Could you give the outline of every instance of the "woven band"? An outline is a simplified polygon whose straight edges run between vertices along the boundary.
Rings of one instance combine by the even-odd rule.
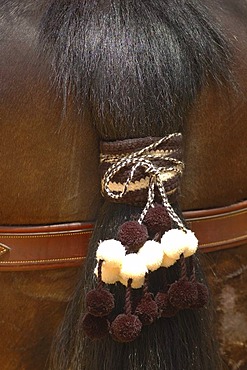
[[[151,137],[101,143],[100,168],[102,176],[102,193],[105,198],[114,202],[124,203],[136,205],[145,205],[146,203],[151,182],[154,177],[158,178],[162,183],[166,194],[169,199],[170,203],[174,202],[177,196],[179,187],[179,181],[184,166],[182,160],[182,136],[179,132],[162,138],[156,137]],[[160,194],[156,191],[156,196],[160,198]]]

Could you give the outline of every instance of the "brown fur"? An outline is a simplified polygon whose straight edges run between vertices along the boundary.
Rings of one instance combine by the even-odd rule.
[[[44,2],[40,5],[37,0],[26,4],[27,12],[24,16],[15,14],[14,9],[3,18],[0,33],[5,37],[0,50],[3,69],[0,88],[2,101],[0,114],[2,121],[0,127],[1,142],[0,149],[1,164],[0,169],[1,204],[0,219],[0,224],[36,224],[83,220],[94,220],[99,202],[98,151],[98,142],[96,134],[93,129],[89,113],[84,111],[83,123],[81,116],[73,109],[71,103],[65,119],[62,118],[62,102],[48,80],[51,78],[48,67],[49,63],[42,54],[37,53],[40,48],[37,42],[37,35],[40,19],[44,11]]]
[[[186,130],[185,155],[186,170],[182,182],[182,195],[181,200],[184,209],[196,209],[222,206],[246,199],[247,189],[247,177],[243,174],[247,174],[247,132],[246,128],[247,106],[246,102],[247,90],[246,56],[247,52],[247,23],[241,22],[241,18],[247,16],[247,11],[240,4],[236,5],[235,13],[226,9],[222,11],[218,10],[222,23],[228,31],[234,53],[234,60],[233,73],[237,85],[236,90],[222,87],[219,93],[215,92],[210,85],[205,89],[199,98],[196,107],[192,111],[190,120]],[[214,1],[212,6],[217,6]]]
[[[224,369],[239,370],[245,370],[247,366],[247,292],[246,288],[247,282],[247,245],[230,250],[217,252],[204,256],[203,263],[214,299],[214,303],[217,308],[217,315],[215,319],[215,326],[218,338],[220,338],[221,344],[220,351],[225,364]]]
[[[75,287],[78,269],[62,269],[46,271],[20,272],[1,272],[1,296],[0,305],[1,319],[0,348],[1,370],[44,370],[52,339],[63,315],[69,299]]]

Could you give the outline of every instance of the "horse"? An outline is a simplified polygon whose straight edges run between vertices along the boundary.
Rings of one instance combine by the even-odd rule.
[[[207,9],[193,1],[134,1],[132,6],[130,1],[70,1],[2,0],[1,4],[2,66],[1,91],[1,202],[1,235],[14,235],[21,228],[27,228],[34,236],[43,226],[48,234],[65,224],[68,230],[77,230],[79,223],[92,223],[97,218],[106,224],[111,222],[106,206],[102,207],[99,170],[99,141],[122,139],[129,137],[164,135],[180,128],[183,122],[185,172],[182,180],[180,203],[183,211],[209,210],[213,208],[226,207],[246,199],[247,191],[246,171],[247,143],[245,122],[247,114],[246,103],[246,24],[247,12],[245,3],[238,0],[207,1]],[[42,369],[47,368],[51,344],[62,321],[68,302],[75,296],[51,353],[50,369],[113,369],[113,351],[105,352],[106,360],[98,358],[93,366],[83,364],[83,346],[78,345],[75,327],[77,300],[82,294],[81,258],[75,258],[76,264],[43,266],[37,262],[26,268],[18,268],[23,263],[7,264],[13,248],[7,237],[1,241],[0,267],[1,271],[1,368],[5,370]],[[214,320],[223,362],[210,356],[211,347],[201,349],[200,353],[191,358],[186,347],[177,342],[181,358],[172,358],[173,368],[180,370],[190,361],[190,369],[245,369],[247,364],[246,351],[247,338],[246,283],[246,240],[232,249],[215,251],[200,257],[214,297],[218,320]],[[138,61],[144,70],[139,70],[140,86],[147,86],[144,76],[153,72],[150,64],[159,62],[150,56],[149,64],[141,65],[146,54],[145,43],[158,36],[156,25],[164,24],[166,37],[164,44],[176,46],[170,56],[165,51],[155,50],[167,59],[169,74],[159,94],[157,86],[145,93],[133,90],[133,60]],[[139,363],[130,365],[127,361],[128,354],[117,350],[119,366],[124,369],[152,368]],[[184,58],[191,68],[184,69],[178,56],[180,51],[176,37],[188,46]],[[105,50],[113,62],[112,69],[98,70],[98,65],[104,67],[104,59],[97,49]],[[96,45],[93,56],[85,46],[85,56],[78,61],[82,45],[85,39],[92,48]],[[101,78],[111,83],[112,73],[117,80],[112,85],[112,91],[107,90]],[[134,34],[133,28],[140,31],[139,44],[132,45]],[[139,13],[141,23],[136,16],[134,27],[129,12]],[[129,132],[127,121],[137,122]],[[194,38],[183,39],[193,30]],[[128,58],[132,58],[130,64],[121,69]],[[170,24],[176,28],[175,36],[170,31]],[[123,215],[134,211],[122,208]],[[193,55],[195,44],[199,49],[199,53]],[[165,343],[172,345],[173,338],[168,338]],[[165,85],[172,96],[164,94]],[[113,54],[107,49],[112,41]],[[172,369],[163,365],[153,368]],[[126,345],[125,351],[131,351],[131,345]],[[110,211],[118,218],[115,208]],[[213,12],[213,19],[206,15]],[[111,93],[115,101],[112,107]],[[125,33],[119,33],[122,26]],[[134,55],[128,48],[133,47]]]

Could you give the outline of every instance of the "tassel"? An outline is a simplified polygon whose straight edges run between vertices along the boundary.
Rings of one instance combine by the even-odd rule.
[[[196,301],[191,307],[191,308],[195,309],[199,309],[205,306],[207,303],[209,299],[209,293],[208,289],[206,285],[197,281],[196,281],[195,262],[195,256],[191,256],[190,260],[192,269],[191,277],[190,279],[192,283],[196,286],[198,293],[198,297]]]
[[[107,317],[115,307],[115,303],[114,298],[111,292],[104,288],[104,284],[102,280],[102,270],[103,260],[99,260],[98,265],[98,283],[96,289],[89,291],[86,296],[86,305],[88,313],[85,314],[82,320],[81,327],[87,336],[92,339],[100,339],[108,334],[110,325]]]
[[[115,304],[114,299],[114,297],[110,291],[106,289],[104,289],[104,284],[102,280],[102,268],[103,260],[100,260],[98,264],[98,283],[97,288],[88,292],[86,296],[86,305],[88,312],[89,313],[94,316],[101,317],[109,315],[114,308]]]
[[[125,247],[128,253],[130,253],[137,252],[142,245],[147,241],[148,237],[148,232],[146,226],[136,221],[127,221],[120,226],[118,230],[117,238]]]
[[[207,299],[207,290],[203,284],[196,282],[194,260],[192,260],[191,270],[188,279],[185,258],[189,257],[196,252],[198,245],[198,240],[192,231],[186,229],[182,221],[176,213],[169,201],[167,194],[173,190],[176,194],[178,187],[178,181],[184,167],[183,162],[176,156],[180,150],[178,144],[182,134],[176,133],[159,139],[137,151],[127,152],[119,157],[109,154],[102,156],[102,163],[106,162],[107,168],[102,179],[102,192],[106,197],[120,202],[126,196],[135,197],[136,190],[128,189],[132,182],[141,181],[147,191],[146,203],[137,221],[126,221],[119,228],[117,232],[117,240],[113,239],[100,241],[96,253],[98,264],[95,273],[98,277],[98,284],[97,288],[89,292],[86,297],[87,312],[83,322],[84,328],[91,338],[98,336],[95,332],[99,326],[99,333],[108,332],[109,328],[108,315],[112,313],[115,304],[114,299],[110,291],[104,288],[103,284],[114,284],[118,282],[126,286],[125,306],[124,313],[119,314],[110,325],[110,333],[114,340],[121,342],[131,342],[139,336],[144,325],[150,325],[159,317],[173,317],[180,309],[198,308],[204,305]],[[163,269],[164,283],[163,289],[154,298],[148,287],[149,273],[155,274],[158,269]],[[166,269],[175,264],[180,259],[181,272],[179,280],[168,286],[166,278]],[[142,296],[135,309],[132,313],[131,293],[132,289],[142,289]],[[113,190],[112,185],[116,180],[117,175],[121,180],[121,190]],[[155,202],[161,200],[161,205]],[[159,148],[164,146],[162,152]],[[95,318],[95,324],[91,323]],[[166,171],[170,172],[168,177]]]
[[[166,269],[164,267],[163,270],[163,290],[157,293],[155,299],[159,311],[159,315],[160,317],[169,318],[175,316],[179,310],[170,303],[168,292],[168,286],[166,273]]]
[[[157,319],[158,315],[158,308],[157,304],[153,298],[153,294],[149,292],[148,287],[148,275],[146,275],[144,284],[143,289],[143,296],[138,304],[136,308],[135,313],[139,318],[141,321],[143,325],[149,325],[151,324]]]
[[[182,310],[183,309],[187,309],[193,306],[197,301],[198,297],[198,293],[196,285],[191,281],[189,281],[187,275],[187,271],[185,259],[183,253],[180,258],[181,272],[180,279],[172,284],[169,289],[168,292],[169,300],[172,305],[178,309]]]
[[[125,305],[125,313],[117,316],[111,325],[110,332],[114,340],[124,343],[133,341],[141,334],[142,324],[140,320],[137,315],[133,314],[132,315],[131,292],[131,287],[132,279],[129,279],[126,290]]]
[[[105,317],[97,317],[88,313],[83,317],[82,321],[81,325],[80,325],[82,329],[89,338],[93,340],[100,339],[104,337],[109,333],[109,329],[110,325],[108,319]]]

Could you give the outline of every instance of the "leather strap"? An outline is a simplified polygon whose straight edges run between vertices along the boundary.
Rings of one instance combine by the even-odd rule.
[[[70,223],[65,224],[42,226],[4,226],[0,227],[0,271],[36,270],[67,267],[80,266],[86,255],[89,241],[92,233],[93,227],[93,223]],[[216,208],[208,210],[190,211],[184,212],[184,216],[189,226],[196,234],[200,242],[200,247],[203,252],[210,252],[235,247],[242,245],[247,244],[247,200],[227,207]]]
[[[86,255],[89,241],[92,234],[94,224],[88,223],[77,223],[62,224],[43,226],[5,226],[0,227],[0,271],[35,270],[49,269],[56,268],[80,266]]]
[[[211,252],[236,247],[242,245],[247,244],[247,200],[229,206],[205,210],[191,211],[183,212],[188,225],[195,233],[198,239],[199,239],[200,247],[204,252]]]

